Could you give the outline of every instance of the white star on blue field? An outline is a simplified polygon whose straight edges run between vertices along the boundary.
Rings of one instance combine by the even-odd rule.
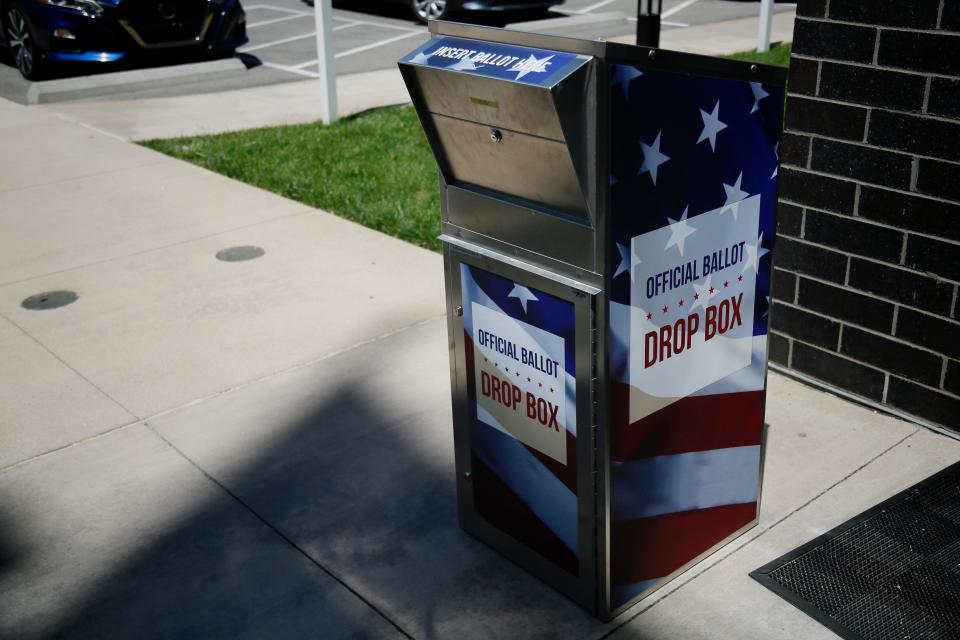
[[[727,128],[727,125],[719,120],[719,114],[720,103],[718,99],[711,113],[708,113],[702,109],[699,110],[703,121],[703,129],[697,141],[698,144],[705,140],[709,140],[712,151],[716,151],[716,139],[719,132]]]
[[[660,152],[661,134],[659,131],[652,144],[648,145],[640,141],[643,157],[643,162],[637,174],[649,173],[654,185],[656,185],[659,166],[670,160],[668,156]]]
[[[681,256],[683,256],[685,243],[686,239],[696,231],[687,221],[687,216],[690,208],[686,206],[678,221],[668,217],[670,235],[668,241],[664,248],[664,250],[674,246],[678,248]]]
[[[625,65],[617,65],[614,70],[611,81],[612,85],[620,87],[625,101],[629,99],[629,90],[631,82],[635,79],[642,76],[643,72],[633,67]]]
[[[527,313],[527,304],[531,301],[538,301],[538,298],[526,287],[515,283],[513,288],[507,297],[510,298],[517,298],[522,306],[524,313]]]
[[[784,87],[773,82],[753,82],[715,76],[699,76],[685,69],[674,72],[614,64],[610,78],[610,205],[612,225],[611,258],[617,276],[611,282],[611,301],[630,305],[633,260],[645,257],[631,255],[633,238],[667,226],[664,250],[681,259],[690,259],[688,237],[697,230],[696,216],[719,209],[732,224],[742,222],[741,203],[748,198],[759,196],[760,218],[756,234],[746,239],[745,260],[748,277],[757,276],[757,299],[769,294],[770,252],[774,239],[778,158]],[[754,315],[757,331],[766,326],[761,309]],[[618,277],[629,272],[630,278]]]

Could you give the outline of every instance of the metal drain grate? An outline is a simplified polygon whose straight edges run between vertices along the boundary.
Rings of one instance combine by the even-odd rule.
[[[901,640],[905,638],[942,639],[960,639],[960,463],[957,463],[799,548],[751,573],[753,578],[845,638]]]

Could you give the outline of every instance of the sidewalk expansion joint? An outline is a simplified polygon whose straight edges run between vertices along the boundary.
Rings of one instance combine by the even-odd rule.
[[[39,188],[48,187],[52,185],[61,185],[67,182],[81,182],[99,178],[122,172],[139,170],[144,168],[155,167],[162,164],[172,163],[173,158],[159,158],[154,161],[146,162],[142,164],[131,165],[120,168],[108,169],[80,175],[66,179],[52,179],[48,182],[33,182],[20,186],[0,189],[0,193],[9,194],[25,191],[35,190]]]
[[[922,427],[918,427],[850,472],[773,523],[748,538],[746,533],[742,538],[732,542],[729,546],[737,545],[719,557],[713,558],[711,562],[689,577],[681,581],[663,595],[600,636],[595,640],[604,640],[629,623],[708,571],[735,554],[812,504],[825,495],[851,478],[867,467],[899,446],[922,430]]]
[[[299,216],[315,214],[319,211],[328,215],[334,215],[304,204],[304,209],[295,211],[275,217],[235,227],[223,229],[203,235],[184,239],[159,246],[147,248],[127,254],[119,255],[40,274],[30,276],[16,280],[0,282],[0,288],[84,269],[168,249],[193,242],[199,241],[265,224],[271,223]]]
[[[366,605],[403,636],[412,640],[414,637],[393,620],[383,611],[349,584],[346,580],[338,575],[314,558],[291,538],[245,501],[167,439],[146,420],[144,426],[171,449],[185,460],[211,482],[218,487],[294,550]]]
[[[5,466],[0,467],[0,475],[19,467],[35,461],[58,453],[111,435],[122,430],[144,423],[138,418],[133,421],[116,426],[99,433],[81,439],[31,456],[22,460],[17,461]]]
[[[63,120],[78,125],[87,129],[122,142],[130,142],[129,140],[119,135],[84,122],[73,116],[62,112],[55,109],[51,109],[54,115]]]
[[[144,420],[150,420],[192,407],[212,399],[238,391],[287,373],[303,369],[362,347],[378,342],[382,340],[436,321],[445,317],[446,313],[426,318],[418,321],[360,341],[345,347],[340,348],[304,362],[279,370],[264,374],[251,380],[240,383],[205,396],[194,399],[177,406],[162,410],[149,416]]]
[[[131,416],[134,420],[82,439],[31,456],[0,468],[0,474],[34,461],[112,434],[121,430],[141,424],[146,425],[148,421],[201,403],[219,396],[231,393],[286,373],[307,367],[358,348],[418,327],[445,317],[445,315],[434,316],[334,351],[314,359],[282,370],[269,373],[260,377],[162,411],[157,412],[145,418],[139,417],[59,357],[21,327],[0,312],[0,318],[5,319],[65,366],[75,373]]]
[[[86,382],[133,418],[135,422],[143,419],[116,399],[70,364],[12,319],[0,312],[0,317],[8,322],[59,362]]]

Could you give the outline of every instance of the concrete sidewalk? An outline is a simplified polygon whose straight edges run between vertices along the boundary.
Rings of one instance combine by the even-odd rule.
[[[587,638],[828,638],[833,634],[748,578],[746,573],[958,459],[960,443],[770,374],[769,442],[760,525],[606,626],[464,533],[457,527],[441,257],[313,209],[147,150],[41,109],[0,104],[0,352],[0,630],[2,638],[248,637]],[[58,310],[28,311],[19,305],[29,295],[59,289],[77,291],[80,300]],[[219,263],[215,252],[236,245],[261,245],[266,255],[250,262]]]
[[[110,100],[52,104],[38,107],[61,117],[128,140],[140,140],[209,134],[260,127],[312,122],[320,119],[318,83],[314,79],[240,90],[198,95],[132,100]],[[757,19],[749,18],[683,28],[665,29],[662,33],[662,47],[670,49],[717,56],[756,48]],[[372,108],[409,102],[409,97],[397,69],[389,69],[337,77],[340,116],[346,117]],[[774,41],[791,42],[795,11],[774,13],[772,37]],[[631,35],[610,40],[633,43],[636,37]]]
[[[150,101],[108,108],[92,103],[27,108],[0,100],[0,428],[0,638],[244,637],[309,638],[403,637],[432,638],[829,638],[830,632],[746,577],[756,568],[960,458],[960,443],[771,374],[767,410],[770,435],[760,525],[609,624],[603,624],[467,535],[457,527],[441,257],[327,214],[123,141],[260,124],[273,118],[313,119],[309,84],[284,86],[288,93],[248,93]],[[387,76],[369,76],[348,92],[357,110],[395,100],[397,87]],[[29,295],[63,288],[80,294],[77,303],[55,310],[29,311],[19,305]],[[259,259],[231,264],[214,259],[219,249],[256,244],[267,252]]]

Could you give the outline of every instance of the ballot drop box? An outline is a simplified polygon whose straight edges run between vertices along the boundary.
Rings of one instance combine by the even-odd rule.
[[[785,69],[627,45],[445,23],[431,23],[431,40],[401,59],[400,68],[439,168],[460,526],[602,618],[612,617],[756,523],[762,483],[768,319]]]

